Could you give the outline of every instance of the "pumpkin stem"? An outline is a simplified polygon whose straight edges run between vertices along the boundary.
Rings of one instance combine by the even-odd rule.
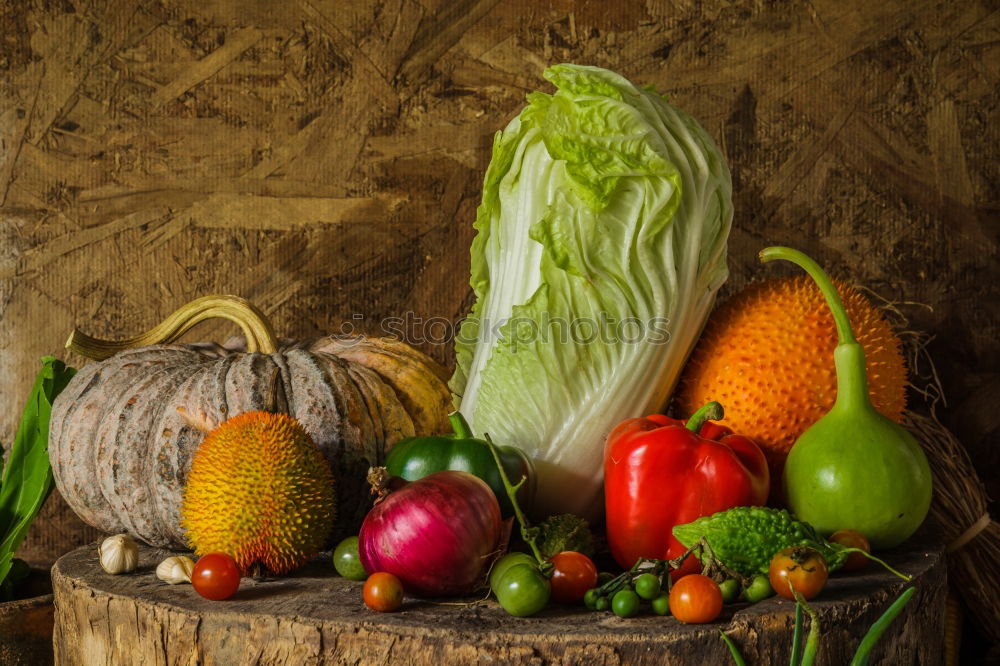
[[[94,338],[74,329],[66,343],[67,349],[92,360],[103,360],[121,351],[132,348],[173,342],[197,324],[209,319],[218,318],[228,319],[240,326],[246,339],[248,352],[275,353],[277,349],[276,337],[266,316],[246,299],[231,295],[214,295],[197,299],[178,309],[153,329],[137,336],[117,341],[111,341]]]

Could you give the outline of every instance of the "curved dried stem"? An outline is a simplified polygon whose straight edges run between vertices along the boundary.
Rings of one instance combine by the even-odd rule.
[[[246,299],[231,295],[215,295],[197,299],[178,309],[157,326],[137,336],[117,341],[104,340],[87,335],[76,329],[71,334],[66,344],[67,349],[92,360],[104,360],[123,350],[145,346],[172,342],[196,325],[209,319],[222,318],[236,323],[242,330],[246,339],[248,352],[274,353],[278,350],[276,337],[266,316]]]

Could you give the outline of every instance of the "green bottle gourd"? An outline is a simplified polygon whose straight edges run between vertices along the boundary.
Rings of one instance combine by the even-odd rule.
[[[834,355],[838,389],[834,406],[797,439],[788,456],[784,470],[783,485],[787,505],[798,518],[813,525],[820,534],[827,536],[840,529],[853,529],[865,535],[874,549],[891,548],[908,539],[923,522],[930,506],[932,485],[929,465],[921,446],[904,428],[879,413],[872,405],[869,394],[864,350],[857,341],[839,295],[826,273],[805,254],[787,247],[770,247],[759,252],[761,261],[788,260],[803,268],[820,288],[834,317],[839,339]]]

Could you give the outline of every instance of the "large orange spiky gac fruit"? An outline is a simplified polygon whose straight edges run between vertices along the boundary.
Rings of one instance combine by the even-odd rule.
[[[681,415],[689,415],[707,402],[715,400],[724,405],[725,423],[736,432],[753,438],[765,452],[771,470],[772,488],[779,488],[785,457],[798,437],[834,405],[837,389],[833,352],[838,341],[834,320],[819,289],[809,276],[768,280],[748,286],[712,314],[682,376],[675,402]],[[899,424],[905,407],[907,372],[900,341],[885,317],[856,289],[834,280],[858,340],[866,352],[870,395],[877,411]]]
[[[196,553],[223,552],[232,556],[245,576],[259,566],[274,574],[286,573],[304,564],[321,549],[333,528],[335,513],[334,481],[330,466],[312,439],[298,421],[284,414],[248,412],[229,419],[208,434],[195,453],[184,494],[181,510],[182,524]]]

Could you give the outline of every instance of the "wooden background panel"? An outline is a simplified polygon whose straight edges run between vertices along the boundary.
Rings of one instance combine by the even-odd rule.
[[[940,414],[962,437],[997,496],[1000,455],[990,443],[1000,429],[992,399],[1000,387],[997,342],[998,133],[999,15],[994,2],[816,0],[777,3],[440,0],[162,1],[0,0],[0,441],[9,443],[39,356],[59,350],[73,325],[100,336],[119,337],[145,330],[187,300],[216,291],[249,297],[273,318],[278,333],[295,337],[340,329],[341,321],[373,333],[388,316],[460,318],[470,306],[468,247],[493,133],[517,113],[529,91],[549,88],[540,75],[546,65],[566,61],[611,67],[640,84],[651,83],[708,127],[730,160],[735,184],[736,216],[730,247],[732,277],[723,294],[781,269],[761,269],[756,250],[775,242],[800,246],[831,269],[903,305],[913,328],[936,336],[930,346],[950,401]],[[52,500],[32,532],[23,554],[43,562],[91,537],[57,500]],[[451,364],[451,345],[416,339],[418,347]],[[197,339],[228,338],[229,326],[210,323],[190,336]]]

